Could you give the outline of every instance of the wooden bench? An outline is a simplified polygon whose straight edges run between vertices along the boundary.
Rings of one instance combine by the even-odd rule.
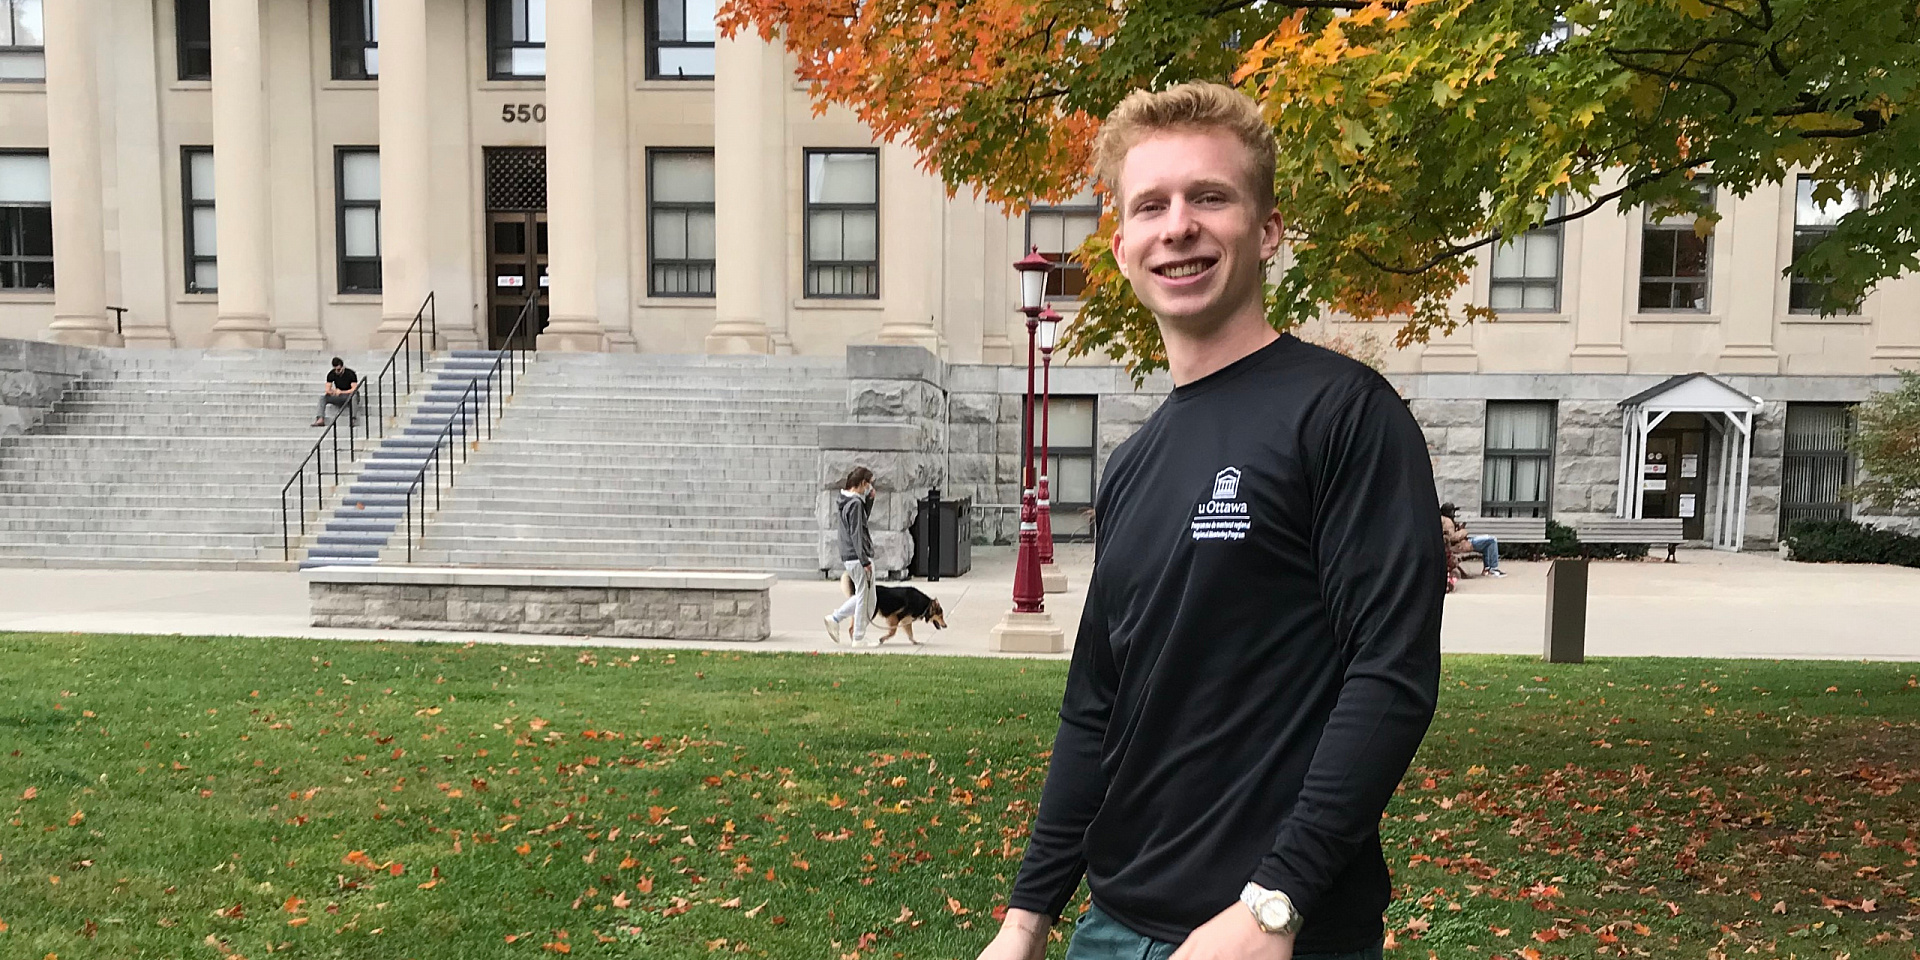
[[[1684,540],[1683,520],[1678,518],[1648,518],[1644,519],[1609,519],[1580,522],[1575,529],[1581,543],[1644,544],[1650,546],[1664,544],[1667,548],[1667,562],[1675,562],[1677,545]]]
[[[1470,517],[1460,520],[1469,535],[1492,535],[1502,544],[1515,543],[1547,543],[1546,522],[1545,518],[1520,518]]]
[[[312,568],[306,571],[314,627],[375,628],[695,640],[760,641],[770,636],[770,592],[777,578],[770,574],[711,572],[466,568],[367,565]]]

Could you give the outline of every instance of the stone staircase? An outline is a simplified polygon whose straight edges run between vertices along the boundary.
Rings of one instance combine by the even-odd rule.
[[[577,568],[749,570],[818,577],[817,424],[845,418],[844,364],[836,359],[798,357],[686,357],[604,354],[542,354],[522,383],[492,437],[463,469],[414,550],[414,563],[442,565]],[[401,549],[390,542],[379,555],[387,563],[404,559]]]
[[[429,361],[425,386],[398,419],[402,425],[389,431],[358,464],[358,473],[335,500],[332,511],[299,563],[300,568],[379,563],[383,549],[398,529],[404,537],[406,496],[465,399],[469,437],[484,436],[480,421],[489,387],[484,381],[471,397],[468,389],[492,369],[497,355],[491,351],[455,351]],[[463,479],[466,468],[456,465]]]
[[[241,568],[281,566],[280,490],[321,431],[310,426],[329,355],[289,351],[105,350],[100,368],[74,383],[34,433],[0,439],[0,566]],[[364,375],[383,360],[356,354],[345,359]]]

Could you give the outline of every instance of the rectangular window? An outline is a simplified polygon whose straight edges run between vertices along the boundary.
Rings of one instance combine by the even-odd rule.
[[[331,0],[332,78],[338,80],[372,80],[378,78],[378,0]]]
[[[337,148],[336,158],[338,285],[340,293],[376,293],[381,291],[380,160],[376,148]]]
[[[546,14],[547,0],[488,0],[489,14],[490,79],[542,79],[546,73]]]
[[[1689,215],[1659,217],[1649,208],[1643,215],[1641,272],[1638,308],[1643,312],[1707,312],[1712,243],[1711,233],[1703,237],[1696,228],[1696,218]],[[1714,187],[1709,183],[1697,183],[1696,187],[1711,207]]]
[[[45,81],[45,63],[42,0],[0,0],[0,14],[5,16],[0,23],[0,81]]]
[[[0,152],[0,289],[52,289],[54,282],[53,246],[52,241],[50,171],[46,152]]]
[[[648,79],[712,79],[715,68],[715,0],[650,0],[648,27]]]
[[[1551,509],[1552,463],[1555,434],[1555,405],[1551,402],[1488,401],[1484,452],[1482,516],[1538,518],[1548,517]]]
[[[1079,299],[1086,283],[1083,267],[1071,256],[1085,238],[1097,229],[1101,208],[1097,195],[1090,187],[1061,205],[1035,205],[1027,214],[1027,248],[1037,248],[1040,254],[1058,265],[1048,273],[1046,292],[1047,299]]]
[[[1096,398],[1091,396],[1052,396],[1046,412],[1050,523],[1055,540],[1085,540],[1091,537],[1093,528],[1088,516],[1093,506],[1096,481]],[[1042,433],[1037,429],[1034,435],[1037,455]]]
[[[1560,307],[1563,229],[1560,224],[1532,229],[1511,242],[1497,245],[1492,255],[1489,305],[1496,310],[1542,312],[1557,312]],[[1550,220],[1564,215],[1564,197],[1556,196],[1548,205],[1545,218]]]
[[[1817,179],[1802,175],[1797,178],[1794,227],[1792,243],[1792,257],[1795,265],[1790,282],[1789,312],[1796,314],[1819,314],[1826,287],[1824,278],[1807,276],[1796,266],[1806,251],[1833,232],[1842,217],[1861,208],[1863,204],[1858,194],[1847,192],[1837,199],[1818,202],[1813,195],[1819,184]],[[1857,306],[1841,313],[1857,313]]]
[[[878,151],[806,151],[805,155],[806,236],[805,295],[810,298],[878,298]]]
[[[649,151],[648,206],[649,295],[659,297],[714,297],[715,259],[715,193],[714,154],[710,151],[660,149]]]
[[[214,155],[211,147],[182,147],[182,189],[185,261],[185,290],[189,293],[212,293],[217,291],[217,242],[214,182]]]
[[[1849,513],[1842,494],[1852,480],[1852,454],[1848,451],[1854,427],[1853,406],[1840,403],[1788,403],[1786,420],[1781,498],[1781,536],[1791,533],[1795,524],[1807,521],[1845,519]]]
[[[175,0],[177,71],[179,80],[202,81],[211,80],[211,53],[209,0]]]

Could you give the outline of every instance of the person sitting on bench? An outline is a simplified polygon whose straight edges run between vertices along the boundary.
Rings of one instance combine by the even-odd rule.
[[[312,426],[319,427],[326,425],[329,421],[327,414],[329,406],[337,408],[348,407],[359,386],[359,379],[356,373],[345,365],[341,358],[335,356],[331,361],[331,371],[327,374],[325,393],[319,403]]]
[[[1464,523],[1457,518],[1457,506],[1450,502],[1442,505],[1440,510],[1443,530],[1449,554],[1464,552],[1479,555],[1484,563],[1484,571],[1487,576],[1498,578],[1507,576],[1499,567],[1498,539],[1491,535],[1473,535],[1468,532]]]

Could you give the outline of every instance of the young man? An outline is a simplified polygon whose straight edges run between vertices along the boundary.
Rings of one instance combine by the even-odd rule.
[[[1437,695],[1444,556],[1434,517],[1437,499],[1424,438],[1401,398],[1372,369],[1273,330],[1263,315],[1262,272],[1282,241],[1273,192],[1275,143],[1254,102],[1225,86],[1195,84],[1129,96],[1106,121],[1096,148],[1097,171],[1119,209],[1114,254],[1141,301],[1158,317],[1175,389],[1152,418],[1111,456],[1097,499],[1099,551],[1072,659],[1049,776],[1004,924],[981,960],[1041,960],[1050,926],[1086,875],[1094,905],[1077,923],[1068,960],[1359,960],[1379,957],[1390,884],[1377,823],[1430,723]]]
[[[326,378],[325,393],[319,404],[312,426],[318,427],[323,426],[328,422],[326,415],[329,407],[347,407],[360,384],[356,373],[345,365],[341,358],[335,356],[331,361],[331,369]]]

